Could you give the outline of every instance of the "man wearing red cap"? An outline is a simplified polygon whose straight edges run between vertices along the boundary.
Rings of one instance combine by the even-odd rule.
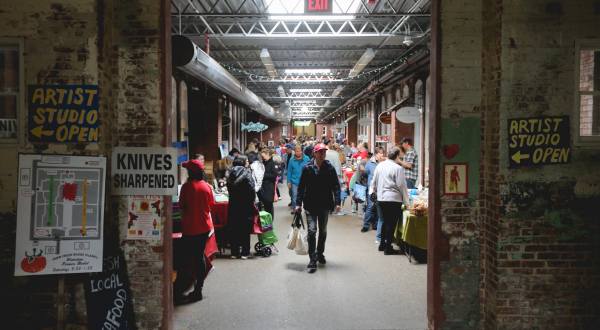
[[[179,203],[182,213],[182,244],[184,248],[185,260],[192,263],[195,267],[196,279],[196,283],[194,287],[194,291],[187,296],[182,295],[185,289],[185,284],[176,280],[174,286],[175,303],[190,302],[197,301],[202,299],[202,289],[204,281],[206,269],[204,259],[204,253],[205,247],[209,234],[213,228],[213,224],[210,214],[210,209],[215,203],[214,197],[211,189],[204,179],[204,166],[198,159],[187,161],[181,165],[188,170],[188,179],[183,185],[180,190]]]
[[[328,214],[335,209],[337,213],[341,210],[340,193],[340,186],[337,174],[330,162],[325,159],[326,155],[327,146],[321,143],[315,146],[313,150],[314,159],[304,166],[301,176],[296,199],[296,212],[300,212],[302,207],[307,211],[309,256],[310,261],[307,267],[309,273],[314,273],[317,269],[317,261],[321,264],[325,264],[326,260],[324,256],[325,244],[327,233]],[[318,246],[316,243],[317,225],[318,227]]]

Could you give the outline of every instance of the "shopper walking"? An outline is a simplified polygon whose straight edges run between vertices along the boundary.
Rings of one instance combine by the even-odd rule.
[[[254,186],[254,181],[247,157],[242,155],[235,158],[233,162],[233,167],[227,180],[227,187],[229,194],[228,217],[228,228],[230,237],[231,251],[231,257],[247,259],[250,255],[250,236],[253,223],[253,219],[256,213],[254,203],[256,196]]]
[[[398,221],[402,216],[402,207],[403,203],[408,203],[408,195],[404,170],[400,165],[400,148],[394,146],[388,154],[388,159],[380,163],[375,169],[369,190],[370,194],[375,194],[382,214],[383,220],[382,236],[379,247],[379,251],[384,251],[384,255],[396,254],[397,251],[394,250],[392,244],[394,233]]]
[[[336,209],[337,213],[341,210],[340,195],[340,184],[335,170],[331,164],[325,159],[327,146],[323,144],[317,144],[313,149],[314,158],[303,169],[298,188],[298,194],[296,200],[296,212],[300,212],[303,206],[306,211],[308,226],[309,263],[307,267],[309,273],[314,273],[317,269],[317,261],[321,264],[325,264],[326,260],[324,255],[327,232],[328,213]],[[318,245],[315,239],[318,231]]]
[[[181,188],[179,199],[179,205],[182,211],[182,243],[185,262],[191,265],[196,276],[196,280],[193,292],[186,296],[183,294],[188,283],[183,280],[186,276],[178,276],[174,284],[174,296],[175,304],[202,300],[202,291],[206,270],[204,255],[205,246],[210,233],[213,229],[213,225],[210,214],[210,209],[215,203],[211,188],[205,180],[204,167],[203,163],[196,159],[183,162],[182,166],[188,170],[188,179]]]
[[[361,231],[363,233],[368,231],[370,227],[377,229],[377,233],[376,240],[380,242],[381,240],[381,232],[382,228],[383,220],[378,214],[376,203],[376,201],[372,201],[371,198],[367,198],[366,205],[365,213],[363,219],[363,225]],[[365,169],[367,176],[367,187],[369,187],[372,181],[373,175],[376,168],[379,163],[385,160],[384,150],[380,147],[375,147],[375,153],[367,163]]]
[[[302,147],[298,145],[295,148],[293,156],[288,164],[287,177],[287,184],[290,192],[291,206],[293,210],[296,206],[296,199],[297,195],[298,187],[304,166],[309,162],[310,158],[302,153]]]

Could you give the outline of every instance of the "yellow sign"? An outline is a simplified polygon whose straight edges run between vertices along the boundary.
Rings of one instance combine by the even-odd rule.
[[[29,139],[33,142],[67,142],[82,143],[97,142],[99,132],[98,87],[94,85],[31,85],[28,92],[29,108]]]
[[[508,133],[509,167],[514,168],[539,165],[558,164],[568,163],[570,159],[570,129],[568,116],[562,116],[558,117],[546,117],[528,118],[508,119]]]

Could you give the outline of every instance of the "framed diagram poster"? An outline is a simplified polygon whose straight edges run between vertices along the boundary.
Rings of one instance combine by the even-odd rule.
[[[468,163],[446,163],[443,165],[444,173],[444,195],[468,195]]]
[[[17,223],[15,261],[15,276],[97,272],[102,271],[103,249],[103,220],[106,168],[106,157],[28,154],[19,154],[19,163]]]

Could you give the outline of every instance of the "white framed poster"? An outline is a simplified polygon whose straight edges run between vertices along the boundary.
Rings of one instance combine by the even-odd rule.
[[[161,240],[162,223],[161,218],[164,208],[162,196],[128,196],[128,210],[127,233],[127,239]]]
[[[60,155],[19,154],[18,196],[15,271],[15,276],[98,272],[102,271],[103,249],[103,220],[106,168],[106,157],[96,157]]]

